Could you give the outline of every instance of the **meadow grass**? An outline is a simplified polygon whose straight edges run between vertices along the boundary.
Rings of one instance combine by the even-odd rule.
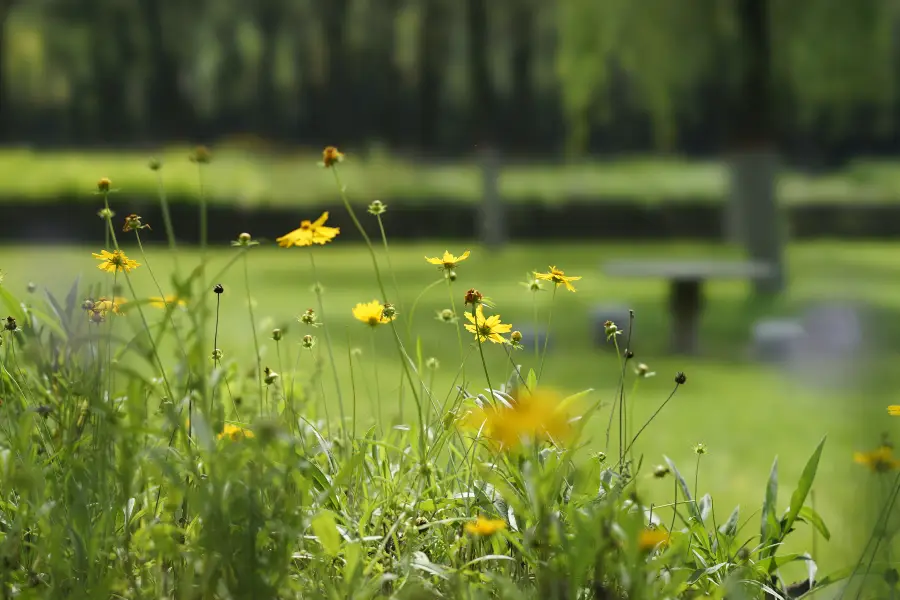
[[[442,244],[400,245],[366,237],[358,218],[391,223],[381,204],[354,211],[338,174],[340,154],[331,147],[322,155],[347,214],[312,216],[293,232],[237,232],[231,248],[208,248],[204,232],[206,202],[200,203],[201,247],[176,250],[166,227],[103,210],[96,248],[34,247],[0,250],[4,274],[0,297],[9,315],[3,323],[0,380],[0,590],[15,597],[150,598],[326,597],[605,598],[800,596],[787,584],[797,581],[829,593],[845,580],[883,593],[892,583],[893,510],[900,482],[887,476],[900,465],[878,433],[896,383],[890,342],[900,339],[892,318],[900,300],[886,282],[897,266],[883,246],[798,245],[790,250],[791,293],[776,301],[751,301],[744,283],[711,284],[699,357],[669,357],[664,282],[623,282],[603,277],[599,261],[624,255],[723,256],[736,251],[713,245],[528,245],[497,252]],[[879,335],[865,338],[871,351],[820,366],[811,378],[747,362],[749,327],[756,317],[789,313],[822,296],[870,303]],[[595,301],[622,300],[635,311],[634,335],[626,340],[609,321],[600,340],[587,315]],[[550,344],[521,348],[518,327],[547,323]],[[199,149],[192,170],[206,192],[217,178]],[[342,244],[348,218],[367,244]],[[128,199],[115,194],[111,207],[125,214]],[[97,185],[105,207],[111,182],[102,178]]]
[[[674,373],[684,370],[689,381],[635,447],[648,468],[663,462],[663,453],[692,473],[693,446],[701,441],[711,450],[703,459],[699,488],[715,497],[717,514],[738,506],[758,507],[773,458],[778,455],[782,498],[790,494],[807,458],[823,435],[829,438],[815,487],[816,507],[832,531],[832,543],[818,542],[816,559],[825,573],[852,561],[867,532],[847,508],[861,503],[861,495],[878,493],[873,479],[851,460],[854,451],[877,445],[879,431],[871,428],[884,420],[884,405],[900,402],[900,378],[888,367],[897,353],[885,350],[864,368],[862,381],[833,389],[805,384],[781,369],[749,362],[745,355],[753,319],[772,314],[790,314],[806,304],[825,298],[865,302],[880,311],[886,349],[900,341],[890,316],[900,312],[900,295],[891,283],[900,269],[899,246],[891,244],[795,243],[789,249],[790,291],[780,303],[761,306],[751,303],[747,284],[731,282],[712,283],[702,326],[702,354],[697,357],[671,356],[667,351],[669,325],[665,282],[607,278],[600,267],[603,260],[621,257],[695,257],[735,253],[732,248],[702,244],[647,244],[517,245],[492,254],[476,245],[448,247],[452,251],[472,250],[472,257],[460,265],[453,290],[460,304],[463,290],[476,286],[495,301],[505,322],[524,326],[533,323],[533,297],[521,284],[527,272],[552,262],[581,277],[576,294],[557,294],[545,369],[547,384],[570,393],[593,387],[597,399],[614,399],[620,371],[614,349],[596,346],[589,313],[593,304],[614,301],[635,308],[635,361],[647,363],[656,376],[642,381],[634,408],[634,419],[643,423],[671,390]],[[357,409],[360,424],[374,417],[377,396],[382,397],[382,418],[389,422],[398,417],[401,380],[392,342],[386,331],[371,332],[351,316],[351,307],[379,296],[365,248],[338,242],[326,248],[300,249],[253,248],[249,254],[249,275],[264,364],[279,372],[297,356],[299,339],[306,331],[296,317],[316,305],[312,275],[305,253],[314,251],[340,380],[346,384],[351,378],[349,351],[355,348],[352,374],[358,387]],[[77,275],[97,284],[105,280],[89,256],[94,247],[6,247],[0,253],[6,288],[23,298],[29,281],[62,296]],[[439,321],[435,314],[451,305],[445,285],[438,285],[420,298],[412,325],[424,357],[436,357],[441,367],[427,374],[434,390],[450,389],[459,358],[453,326]],[[249,365],[254,352],[241,268],[233,268],[216,281],[223,284],[218,345],[227,357]],[[410,317],[411,300],[441,275],[423,257],[441,254],[447,243],[393,245],[390,258],[403,303],[402,322]],[[605,440],[607,406],[588,432],[588,452],[610,451],[618,439],[614,428],[609,445]],[[157,245],[148,249],[152,267],[159,281],[169,281],[173,263],[168,251]],[[491,373],[507,373],[509,364],[505,353],[489,346],[485,355]],[[158,295],[146,269],[133,274],[138,297]],[[672,496],[669,484],[652,482],[644,491],[659,504]],[[332,418],[338,413],[333,379],[325,372],[322,382]],[[470,353],[466,363],[475,387],[486,386],[477,356]],[[809,550],[813,531],[802,525],[798,538],[788,543],[789,550]],[[239,251],[220,249],[213,252],[209,271],[216,272]],[[539,367],[530,348],[514,353],[525,370]],[[537,293],[541,322],[547,317],[551,293]],[[269,332],[276,327],[283,331],[280,362]],[[180,250],[180,263],[198,261],[198,251]],[[414,425],[411,402],[407,396],[404,423]],[[139,332],[140,324],[133,313],[121,319]],[[311,371],[313,362],[301,357],[301,370]],[[122,244],[130,256],[139,256],[134,245]]]
[[[507,201],[538,200],[546,202],[624,200],[647,203],[684,200],[717,202],[726,196],[728,174],[722,162],[690,160],[678,157],[622,157],[553,163],[537,161],[512,161],[503,168],[498,186]],[[43,151],[9,148],[0,150],[0,200],[52,201],[62,196],[88,199],[97,173],[102,173],[131,194],[154,198],[158,184],[156,175],[145,167],[151,155],[161,159],[166,189],[172,198],[184,201],[195,197],[196,168],[186,161],[188,147],[171,147],[154,150],[91,151],[82,148],[69,151]],[[251,206],[319,204],[335,199],[333,184],[316,169],[316,159],[310,151],[224,142],[214,147],[215,161],[208,165],[208,191],[211,202]],[[376,150],[363,149],[343,170],[344,181],[353,189],[364,190],[367,197],[427,202],[436,199],[476,203],[482,196],[482,174],[474,161],[418,161]],[[858,160],[837,171],[813,175],[787,169],[778,182],[780,197],[787,203],[814,201],[878,202],[899,200],[900,164],[888,161]]]

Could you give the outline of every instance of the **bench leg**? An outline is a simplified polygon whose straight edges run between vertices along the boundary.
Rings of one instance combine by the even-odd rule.
[[[670,283],[670,308],[672,320],[672,350],[678,354],[695,355],[698,350],[698,341],[699,319],[703,303],[702,290],[702,281],[693,279],[675,280]]]

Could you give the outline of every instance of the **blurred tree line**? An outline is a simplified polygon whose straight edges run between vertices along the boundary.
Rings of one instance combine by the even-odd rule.
[[[732,110],[736,102],[753,103],[757,92],[769,94],[780,143],[790,152],[824,160],[850,154],[900,151],[897,134],[897,22],[893,0],[731,0],[109,0],[0,0],[0,142],[81,145],[210,140],[249,132],[278,142],[316,146],[331,142],[360,146],[372,141],[431,155],[465,154],[478,145],[497,144],[508,154],[552,155],[568,147],[596,151],[645,151],[661,145],[697,154],[720,151],[731,126],[751,113]],[[742,3],[770,3],[771,75],[764,93],[733,64],[748,47],[739,36]]]

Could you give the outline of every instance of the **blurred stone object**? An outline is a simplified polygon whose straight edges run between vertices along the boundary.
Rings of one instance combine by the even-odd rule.
[[[608,321],[612,321],[622,333],[618,338],[619,349],[624,352],[629,337],[630,311],[627,305],[619,304],[597,304],[591,309],[590,320],[593,343],[595,347],[616,348],[612,341],[607,339],[605,324]]]
[[[486,248],[490,250],[496,250],[504,247],[508,239],[506,223],[502,198],[499,189],[499,180],[501,169],[501,162],[499,152],[492,148],[488,147],[481,150],[478,155],[482,173],[482,184],[483,196],[480,205],[478,224],[480,229],[479,234],[480,239]]]
[[[836,301],[825,301],[813,304],[803,311],[800,321],[806,334],[799,352],[791,362],[792,373],[810,386],[827,389],[846,389],[856,386],[862,368],[877,344],[865,341],[871,337],[867,332],[867,309],[860,304]]]
[[[753,326],[751,352],[753,359],[766,363],[785,364],[795,359],[801,353],[806,342],[806,332],[799,320],[787,318],[768,318],[757,321]]]

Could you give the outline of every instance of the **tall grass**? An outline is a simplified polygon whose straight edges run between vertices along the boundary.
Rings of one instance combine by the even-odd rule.
[[[397,597],[528,598],[797,597],[852,579],[855,588],[887,592],[890,573],[877,556],[899,483],[886,483],[887,499],[867,554],[845,570],[818,578],[814,553],[786,554],[781,547],[799,522],[809,523],[823,541],[831,535],[809,499],[825,440],[814,449],[790,499],[779,502],[777,460],[757,511],[718,506],[698,489],[704,447],[684,475],[673,460],[651,470],[633,448],[691,390],[688,376],[673,373],[672,389],[647,422],[635,422],[629,409],[637,380],[646,376],[615,323],[607,323],[607,336],[617,349],[620,379],[615,397],[603,398],[590,389],[567,395],[542,383],[542,370],[524,369],[517,357],[545,352],[535,344],[527,347],[490,298],[491,280],[465,290],[456,279],[466,268],[465,257],[434,253],[438,276],[432,286],[447,286],[452,308],[438,317],[450,324],[446,343],[460,349],[455,382],[447,389],[434,389],[432,369],[411,326],[418,299],[397,297],[399,286],[385,269],[389,247],[382,221],[391,219],[383,204],[369,207],[382,238],[370,241],[340,176],[341,154],[329,148],[322,158],[342,202],[369,245],[373,288],[354,310],[359,327],[392,341],[397,369],[372,373],[364,358],[335,354],[328,328],[329,306],[314,273],[314,257],[342,238],[321,216],[278,239],[285,252],[308,253],[318,308],[298,316],[300,332],[261,331],[257,315],[266,311],[265,298],[253,298],[253,236],[237,236],[233,259],[216,274],[202,260],[189,271],[183,255],[167,288],[153,276],[159,298],[136,297],[129,273],[178,256],[173,238],[167,250],[141,251],[137,267],[122,255],[105,261],[108,280],[97,290],[76,281],[67,295],[17,298],[0,285],[8,315],[0,340],[0,589],[6,598],[354,598]],[[246,304],[253,359],[245,364],[219,340],[221,305]],[[115,216],[116,198],[106,181],[103,197],[109,204],[96,236],[114,254],[123,236],[142,236],[143,221]],[[358,404],[372,395],[367,381],[399,380],[398,396],[378,398],[398,419],[362,419]],[[554,271],[529,276],[528,291],[566,286],[571,273]],[[226,289],[216,282],[231,268],[243,269],[246,290]],[[657,506],[646,501],[649,485],[670,485],[671,501]],[[797,582],[783,580],[782,569],[795,562],[808,566],[808,576]],[[616,422],[619,432],[600,454],[586,451]],[[274,341],[275,361],[264,368],[259,344]],[[335,365],[347,360],[351,379],[341,380]],[[495,355],[503,359],[504,369],[489,369]],[[413,420],[400,416],[405,405]]]

